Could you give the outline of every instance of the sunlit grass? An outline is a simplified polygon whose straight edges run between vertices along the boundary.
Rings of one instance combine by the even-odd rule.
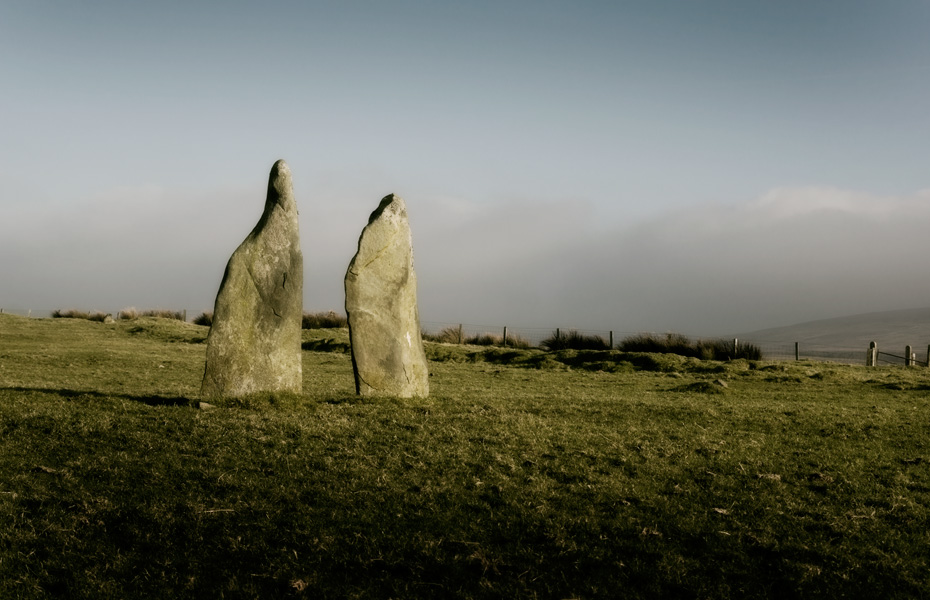
[[[820,363],[719,362],[632,353],[485,349],[430,343],[431,398],[416,400],[363,400],[356,397],[344,330],[304,330],[304,394],[198,410],[206,327],[154,318],[108,324],[69,320],[36,320],[0,316],[0,597],[308,597],[720,598],[739,597],[920,597],[930,594],[930,418],[930,370],[896,367],[869,368]]]

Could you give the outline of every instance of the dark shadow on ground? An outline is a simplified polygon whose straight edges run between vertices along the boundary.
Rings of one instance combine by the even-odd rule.
[[[175,396],[147,395],[138,395],[115,393],[106,393],[94,390],[82,390],[47,388],[15,386],[0,387],[0,391],[6,391],[40,393],[52,394],[72,399],[81,397],[123,399],[141,403],[151,406],[186,406],[197,407],[200,401],[193,399]]]
[[[337,341],[331,338],[325,339],[304,341],[301,346],[302,350],[318,352],[351,353],[350,345],[346,343]]]

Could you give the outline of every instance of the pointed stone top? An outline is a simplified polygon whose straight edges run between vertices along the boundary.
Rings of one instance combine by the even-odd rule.
[[[368,223],[370,224],[382,216],[386,211],[390,217],[394,217],[401,216],[406,217],[406,206],[404,200],[399,196],[392,193],[384,197],[377,208],[370,215]]]
[[[279,159],[274,164],[270,173],[268,191],[266,201],[266,212],[272,203],[280,205],[285,211],[296,210],[296,203],[294,198],[291,172],[287,164],[283,159]]]

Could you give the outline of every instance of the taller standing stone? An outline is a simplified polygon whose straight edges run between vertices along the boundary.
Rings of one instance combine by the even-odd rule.
[[[371,216],[359,239],[358,251],[350,263],[345,278],[346,305],[357,394],[367,396],[428,397],[428,368],[420,330],[416,292],[417,285],[413,262],[412,237],[404,201],[393,194],[385,197]]]
[[[298,213],[294,197],[290,170],[284,160],[278,160],[271,169],[264,212],[253,230],[231,256],[216,298],[212,326],[208,335],[205,370],[201,392],[203,398],[236,397],[258,392],[302,392],[301,338],[302,312],[303,262],[299,238]]]

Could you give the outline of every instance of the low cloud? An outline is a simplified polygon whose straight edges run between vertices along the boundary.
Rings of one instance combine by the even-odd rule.
[[[930,282],[922,274],[921,260],[930,250],[930,241],[925,233],[930,223],[930,193],[922,192],[906,198],[883,198],[828,188],[777,189],[741,206],[705,206],[663,216],[574,252],[606,258],[600,267],[609,268],[610,275],[600,279],[576,276],[575,283],[591,290],[589,302],[580,295],[566,305],[584,307],[595,320],[610,320],[623,328],[637,330],[679,330],[701,334],[737,332],[853,313],[905,308],[927,304]]]
[[[569,203],[540,206],[498,206],[479,218],[457,221],[436,237],[418,236],[418,257],[431,256],[420,278],[421,296],[431,318],[484,324],[611,329],[620,332],[651,331],[680,331],[696,335],[722,335],[848,314],[913,307],[929,303],[930,283],[922,274],[922,259],[930,249],[930,241],[924,233],[930,225],[930,191],[898,199],[830,188],[787,188],[772,191],[739,205],[707,205],[664,214],[638,223],[604,228],[593,210],[577,210]],[[513,223],[510,238],[489,223]],[[535,219],[521,222],[522,214],[535,215]]]
[[[367,218],[384,194],[394,191],[406,198],[413,231],[422,320],[431,322],[550,328],[612,329],[617,332],[678,331],[695,335],[721,335],[855,313],[930,305],[930,279],[924,275],[923,261],[930,253],[930,190],[903,197],[881,197],[833,188],[786,188],[773,190],[740,204],[695,206],[631,223],[605,225],[603,212],[588,202],[515,200],[487,204],[416,189],[379,189],[378,182],[353,183],[320,177],[297,188],[305,264],[305,305],[308,310],[342,309],[342,278]],[[202,311],[211,307],[227,258],[254,225],[263,208],[264,182],[248,187],[178,191],[149,186],[111,190],[66,207],[45,201],[16,203],[17,217],[0,223],[0,250],[6,258],[2,304],[9,308],[45,310],[72,307],[113,311],[129,305]]]
[[[0,228],[0,253],[15,258],[6,265],[4,299],[8,306],[45,310],[74,307],[112,311],[127,306],[203,309],[212,304],[209,289],[215,294],[227,257],[258,219],[262,208],[249,201],[247,190],[221,189],[181,192],[150,186],[116,188],[67,205],[48,201],[20,206],[15,219],[6,220]]]

